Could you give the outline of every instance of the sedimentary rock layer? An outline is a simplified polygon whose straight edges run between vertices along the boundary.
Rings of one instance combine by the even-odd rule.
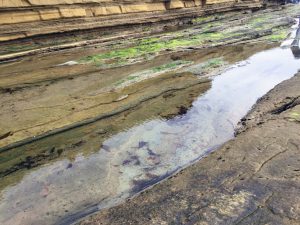
[[[4,0],[0,2],[0,41],[6,41],[29,37],[43,34],[54,33],[86,29],[91,29],[99,27],[116,26],[132,23],[140,23],[135,20],[143,18],[142,22],[152,22],[156,18],[154,22],[162,20],[186,17],[200,14],[210,10],[225,10],[241,7],[261,7],[260,0],[246,1],[220,0],[173,0],[169,1],[163,0],[157,1],[153,0],[135,1],[126,1],[98,0],[57,0],[53,1],[43,0],[22,0],[14,1]],[[178,12],[170,17],[170,13]]]

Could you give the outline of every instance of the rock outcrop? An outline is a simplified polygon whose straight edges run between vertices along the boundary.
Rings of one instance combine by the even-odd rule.
[[[138,0],[125,0],[121,1],[105,0],[13,0],[2,0],[0,3],[0,41],[6,41],[46,34],[89,29],[104,27],[118,26],[143,22],[154,22],[162,20],[168,20],[190,16],[200,15],[211,10],[216,11],[248,7],[261,7],[261,0],[248,0],[244,1],[236,0]]]

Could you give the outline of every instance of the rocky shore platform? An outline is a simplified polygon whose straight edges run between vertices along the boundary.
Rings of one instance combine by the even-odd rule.
[[[134,198],[119,206],[105,210],[79,223],[80,225],[101,224],[190,224],[240,224],[280,224],[293,225],[300,224],[300,134],[300,72],[292,78],[280,84],[260,99],[247,116],[242,119],[235,138],[227,143],[218,150],[163,182],[150,189],[143,192]]]

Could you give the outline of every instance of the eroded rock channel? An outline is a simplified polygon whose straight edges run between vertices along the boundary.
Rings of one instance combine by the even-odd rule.
[[[94,44],[89,46],[17,59],[0,64],[1,109],[0,134],[0,177],[1,181],[0,224],[71,224],[88,215],[118,204],[202,158],[232,138],[239,121],[251,108],[257,100],[278,84],[292,77],[299,69],[299,36],[297,20],[299,5],[255,11],[231,12],[193,19],[193,24],[174,31],[164,32],[148,37],[127,39]],[[143,219],[136,221],[130,217],[118,220],[118,214],[112,209],[92,218],[91,222],[100,221],[109,224],[147,224]],[[240,191],[233,196],[239,201],[246,202],[253,193]],[[298,102],[297,97],[285,108],[276,108],[272,115],[294,108]],[[157,221],[147,222],[157,224],[170,223],[171,220],[161,218]],[[295,111],[289,118],[297,121],[298,115]],[[238,131],[247,131],[246,126]],[[246,124],[247,117],[242,120]]]

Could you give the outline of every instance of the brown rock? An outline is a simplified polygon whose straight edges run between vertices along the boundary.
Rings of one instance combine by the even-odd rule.
[[[40,16],[38,12],[34,11],[22,11],[18,12],[13,12],[1,13],[0,16],[0,24],[12,24],[29,22],[38,21],[40,20]]]
[[[60,8],[59,10],[63,18],[67,18],[80,17],[84,17],[86,16],[86,12],[85,9],[81,8],[72,9],[68,8]]]
[[[167,10],[168,9],[177,9],[184,8],[185,6],[183,1],[175,0],[171,0],[170,2],[166,3]]]

